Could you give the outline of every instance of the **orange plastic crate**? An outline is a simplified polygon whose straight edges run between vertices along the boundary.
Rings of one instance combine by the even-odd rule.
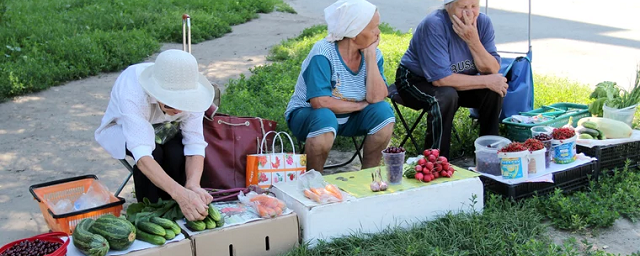
[[[123,198],[110,195],[110,203],[100,206],[79,211],[76,211],[63,214],[56,214],[51,211],[52,207],[58,200],[65,199],[75,202],[81,195],[87,191],[94,181],[99,179],[94,175],[81,176],[43,183],[30,186],[29,190],[39,205],[41,211],[49,227],[53,231],[58,231],[72,234],[75,227],[82,219],[89,218],[97,219],[99,217],[110,213],[116,216],[120,216],[125,201]]]

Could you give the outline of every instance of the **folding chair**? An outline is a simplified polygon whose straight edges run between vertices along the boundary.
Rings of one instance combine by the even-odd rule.
[[[401,147],[410,139],[415,148],[417,152],[421,152],[428,147],[424,144],[421,149],[413,136],[413,133],[422,119],[428,111],[429,109],[423,106],[407,104],[401,98],[397,91],[397,88],[395,84],[391,84],[388,88],[388,96],[395,110],[396,115],[398,115],[398,118],[405,129],[406,133],[404,137],[399,145]],[[398,105],[401,105],[417,111],[421,111],[418,117],[410,127],[399,108]],[[461,143],[461,139],[456,130],[454,125],[452,127],[452,131],[459,144]],[[427,132],[425,128],[425,137]]]
[[[353,161],[356,157],[357,156],[362,164],[363,158],[361,152],[362,149],[367,136],[366,134],[363,138],[361,143],[358,143],[358,142],[355,136],[351,138],[353,143],[356,150],[356,152],[352,155],[350,159],[342,163],[327,165],[324,166],[324,169],[328,169],[337,168],[343,167],[353,162]],[[301,152],[304,152],[305,148],[305,146],[304,142],[300,141],[298,141],[298,146],[301,150]]]

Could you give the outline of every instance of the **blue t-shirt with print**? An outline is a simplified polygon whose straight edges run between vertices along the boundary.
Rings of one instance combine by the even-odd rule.
[[[409,47],[399,63],[415,74],[424,77],[429,82],[436,81],[456,73],[472,75],[478,74],[471,52],[467,44],[455,32],[452,27],[452,22],[446,10],[441,9],[431,13],[420,22],[410,42]],[[498,53],[495,44],[495,36],[493,26],[489,17],[482,13],[480,13],[477,19],[478,34],[481,42],[486,50],[500,63],[501,59]]]

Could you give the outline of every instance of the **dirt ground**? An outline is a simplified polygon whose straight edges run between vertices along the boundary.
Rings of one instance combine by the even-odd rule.
[[[118,73],[108,73],[72,82],[37,93],[15,98],[0,105],[0,244],[48,231],[45,221],[28,188],[32,185],[59,179],[91,174],[95,174],[114,192],[129,172],[120,163],[110,157],[93,139],[93,133],[99,124],[109,99],[109,93]],[[221,38],[193,45],[193,53],[200,64],[200,70],[212,81],[223,86],[231,78],[236,78],[241,74],[248,74],[248,68],[268,63],[265,58],[269,48],[285,39],[299,34],[304,28],[323,22],[322,11],[328,1],[312,1],[290,0],[291,4],[300,14],[275,13],[260,15],[259,19],[233,27],[233,32]],[[590,239],[600,248],[607,251],[627,255],[640,249],[640,225],[619,219],[615,226]],[[382,12],[382,20],[405,31],[418,22],[428,9],[423,3],[419,4],[406,0],[401,5],[393,1],[373,1]],[[129,180],[121,195],[128,201],[132,201],[133,182]],[[332,152],[329,162],[339,162],[351,154],[342,152]],[[631,55],[637,55],[638,47],[629,44],[638,42],[630,40],[622,40]],[[582,236],[553,230],[552,237],[558,241],[570,236]],[[358,170],[358,160],[350,165],[334,171]],[[181,49],[181,44],[165,44],[162,49]],[[562,48],[553,48],[553,42],[539,41],[547,48],[556,51]],[[429,0],[426,6],[435,6],[442,2]],[[623,51],[622,46],[615,46],[613,52]],[[572,75],[577,69],[562,69]],[[497,18],[509,16],[499,12]],[[413,10],[413,15],[400,15]],[[584,73],[593,74],[592,70],[586,69]],[[500,27],[504,23],[494,22]],[[155,55],[148,58],[152,62]],[[518,40],[505,40],[512,43]],[[577,55],[586,54],[578,51]]]

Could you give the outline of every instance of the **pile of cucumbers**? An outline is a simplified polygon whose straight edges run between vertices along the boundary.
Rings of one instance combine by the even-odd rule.
[[[195,231],[202,231],[206,229],[213,229],[218,227],[222,227],[224,224],[224,219],[218,209],[213,206],[214,205],[209,205],[208,210],[208,216],[204,220],[192,221],[187,221],[186,225],[190,230]]]

